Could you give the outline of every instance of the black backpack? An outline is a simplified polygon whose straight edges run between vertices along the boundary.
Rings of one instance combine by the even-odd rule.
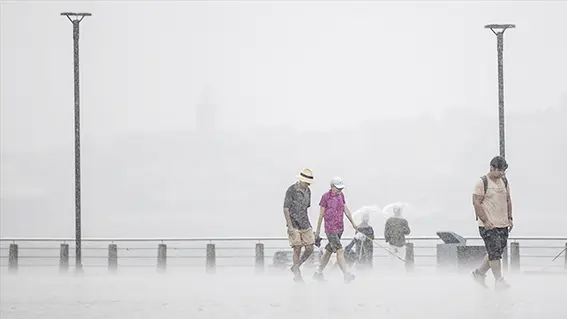
[[[486,175],[482,175],[481,178],[483,182],[484,188],[484,194],[485,196],[487,191],[488,185],[488,180]],[[508,188],[508,181],[506,177],[502,177],[502,179],[505,185],[506,191]],[[477,221],[478,219],[478,214],[477,216],[475,212],[476,218]]]

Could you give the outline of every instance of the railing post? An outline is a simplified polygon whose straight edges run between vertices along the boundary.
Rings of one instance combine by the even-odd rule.
[[[508,270],[509,258],[508,249],[508,245],[505,247],[504,248],[502,258],[502,270],[503,272],[507,272]]]
[[[256,271],[259,272],[263,272],[264,270],[265,257],[264,252],[264,244],[262,243],[257,243],[255,247],[255,263]]]
[[[108,251],[108,267],[109,271],[114,272],[117,270],[118,253],[116,244],[109,244]]]
[[[9,262],[8,267],[10,272],[17,272],[18,268],[18,245],[16,244],[10,244],[9,249]]]
[[[158,246],[158,250],[157,265],[158,271],[163,272],[166,270],[167,262],[167,245],[165,244],[159,244]]]
[[[405,265],[406,269],[408,272],[412,272],[414,269],[415,261],[414,248],[414,244],[412,243],[408,243],[406,244]]]
[[[60,245],[60,262],[59,269],[60,273],[63,273],[68,272],[69,264],[69,245],[64,243]]]
[[[567,271],[567,242],[565,243],[564,258],[565,256],[564,269],[566,269]]]
[[[209,243],[206,247],[206,269],[207,273],[215,273],[216,271],[216,257],[215,244]]]
[[[510,246],[511,251],[510,258],[510,267],[511,271],[518,271],[520,268],[520,244],[517,242],[512,242]]]

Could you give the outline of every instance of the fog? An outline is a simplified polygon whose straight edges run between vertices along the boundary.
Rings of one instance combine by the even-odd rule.
[[[498,153],[496,36],[482,27],[489,23],[515,23],[517,28],[504,33],[504,66],[506,118],[506,148],[517,235],[565,235],[564,193],[567,176],[567,85],[566,2],[281,2],[13,2],[0,4],[1,237],[74,237],[73,72],[72,26],[60,11],[93,12],[81,24],[80,55],[81,81],[82,205],[83,237],[155,237],[286,236],[282,208],[285,191],[304,166],[313,169],[311,220],[314,224],[319,200],[334,175],[342,176],[347,186],[346,199],[351,211],[366,205],[384,206],[395,201],[409,202],[417,213],[408,218],[414,235],[434,235],[437,230],[452,230],[464,235],[477,235],[470,195],[478,178],[487,172],[490,159]],[[373,224],[380,229],[382,220],[374,219]]]
[[[426,317],[447,319],[456,318],[504,318],[527,319],[542,317],[553,319],[564,318],[563,303],[567,285],[565,276],[536,276],[512,277],[515,283],[515,289],[502,293],[484,290],[464,276],[406,275],[395,275],[379,273],[351,283],[345,287],[337,273],[330,275],[330,281],[325,283],[307,282],[301,286],[290,281],[286,274],[255,276],[234,270],[220,272],[215,276],[206,276],[201,273],[179,273],[164,275],[139,274],[131,270],[121,275],[110,276],[90,271],[78,281],[76,277],[30,274],[17,277],[7,276],[1,290],[3,307],[0,313],[3,318],[59,318],[63,316],[76,315],[82,318],[187,318],[226,318],[228,314],[232,318],[288,318],[294,316],[304,316],[333,319],[351,316],[392,318],[397,317],[412,319]]]

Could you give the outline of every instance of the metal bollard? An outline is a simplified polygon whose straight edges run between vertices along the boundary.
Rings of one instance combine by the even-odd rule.
[[[514,272],[515,271],[519,271],[520,269],[520,246],[518,242],[512,242],[510,246],[511,251],[510,258],[510,270]]]
[[[16,244],[10,244],[9,249],[9,262],[8,267],[10,272],[17,272],[18,268],[18,245]]]
[[[262,243],[257,243],[255,247],[255,264],[256,272],[263,272],[264,270],[265,257],[264,252],[264,244]]]
[[[59,271],[60,273],[64,273],[68,272],[69,266],[69,245],[67,244],[61,244],[60,247],[60,260]]]
[[[216,271],[216,255],[215,244],[207,244],[206,249],[206,269],[207,273],[215,273]]]
[[[508,246],[507,246],[505,247],[504,248],[502,258],[502,272],[505,273],[508,271],[509,257],[508,250]]]
[[[167,245],[165,244],[159,244],[158,247],[157,266],[159,272],[163,272],[166,270],[167,262]]]
[[[406,246],[405,266],[407,271],[411,273],[414,269],[415,262],[414,253],[414,244],[412,243],[407,243]]]
[[[114,272],[117,270],[118,253],[116,244],[109,244],[108,251],[108,267],[109,271]]]

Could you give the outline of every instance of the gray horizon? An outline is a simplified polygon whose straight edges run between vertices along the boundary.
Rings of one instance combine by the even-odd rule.
[[[567,43],[565,39],[567,2],[354,2],[183,2],[163,3],[146,2],[96,3],[83,1],[66,3],[0,3],[0,237],[74,237],[73,73],[72,26],[60,11],[88,11],[94,14],[81,22],[80,55],[81,81],[82,237],[169,237],[286,236],[282,208],[284,193],[302,167],[313,168],[315,178],[310,216],[315,224],[319,200],[334,175],[345,178],[347,203],[353,211],[363,206],[403,201],[414,206],[409,218],[415,236],[434,236],[438,230],[451,230],[467,236],[477,236],[470,197],[476,180],[487,171],[489,160],[498,153],[496,37],[482,26],[491,23],[515,23],[518,28],[506,31],[504,46],[504,79],[506,115],[506,148],[516,224],[513,235],[566,236],[567,217],[561,197],[565,192],[561,182],[567,179],[567,86]],[[375,229],[380,235],[383,221],[373,218]]]

